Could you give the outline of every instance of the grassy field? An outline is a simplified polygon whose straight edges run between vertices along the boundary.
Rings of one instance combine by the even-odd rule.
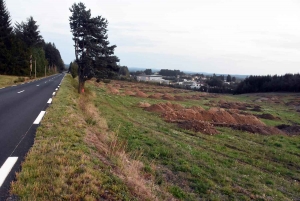
[[[103,199],[114,200],[250,200],[297,200],[300,196],[300,135],[287,135],[283,134],[263,135],[234,130],[226,127],[216,127],[219,133],[215,135],[208,135],[179,128],[176,124],[168,123],[157,113],[149,112],[138,106],[141,102],[152,104],[167,102],[167,100],[125,95],[127,90],[142,90],[149,95],[158,92],[191,97],[200,93],[185,90],[177,91],[173,89],[154,85],[141,85],[137,83],[115,82],[109,84],[88,82],[85,96],[76,94],[76,83],[68,76],[64,81],[60,90],[37,132],[35,143],[23,165],[22,172],[17,175],[17,181],[12,184],[12,193],[17,195],[23,200],[99,200]],[[254,104],[260,107],[261,111],[246,111],[255,115],[266,113],[281,118],[272,120],[268,119],[259,119],[268,126],[273,126],[281,124],[300,124],[300,119],[297,106],[287,104],[299,98],[299,94],[259,94],[232,96],[206,95],[200,98],[191,98],[179,101],[173,100],[169,102],[180,104],[185,107],[200,106],[207,109],[216,105],[221,100]]]

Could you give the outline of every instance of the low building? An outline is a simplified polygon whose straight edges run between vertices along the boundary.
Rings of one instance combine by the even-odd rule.
[[[161,75],[139,75],[141,76],[137,76],[137,81],[153,82],[159,83],[162,84],[168,84],[171,82],[168,80],[164,80]]]
[[[149,81],[158,80],[162,80],[162,76],[160,75],[139,75],[141,76],[137,76],[137,81]]]

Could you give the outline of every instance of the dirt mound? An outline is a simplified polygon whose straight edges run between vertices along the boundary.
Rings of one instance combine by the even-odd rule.
[[[262,122],[256,117],[252,115],[239,114],[235,113],[231,115],[233,116],[232,117],[236,120],[237,124],[243,124],[259,126],[264,126],[266,125]]]
[[[160,99],[161,97],[161,95],[160,95],[156,93],[157,94],[153,94],[149,96],[147,97],[149,98],[156,99]]]
[[[151,106],[149,103],[145,102],[140,102],[138,105],[138,107],[145,108],[147,108]]]
[[[162,99],[167,100],[175,100],[174,96],[173,96],[169,94],[164,94],[162,97]]]
[[[278,134],[285,134],[282,131],[275,127],[261,126],[252,125],[246,124],[239,124],[235,125],[230,125],[229,127],[236,130],[241,130],[246,131],[252,133],[256,133],[265,135]]]
[[[125,91],[125,94],[128,95],[132,96],[136,94],[135,93],[131,91],[127,90],[129,91]]]
[[[270,120],[281,120],[280,117],[275,117],[274,115],[266,113],[259,115],[257,115],[257,117]]]
[[[214,127],[213,125],[208,122],[203,121],[199,121],[194,120],[190,121],[178,121],[176,122],[179,127],[183,129],[195,131],[193,132],[200,132],[205,134],[214,135],[212,134],[217,134],[218,132]]]
[[[163,113],[165,110],[162,104],[155,104],[153,105],[152,105],[144,110],[146,110],[146,111],[159,113]]]
[[[115,88],[111,85],[107,85],[107,89],[108,88],[110,93],[114,94],[118,94],[119,92],[119,90]]]
[[[184,97],[176,95],[174,97],[176,101],[184,101],[185,100]]]
[[[165,103],[165,105],[173,109],[174,110],[180,110],[185,108],[181,105],[179,104],[173,104],[169,102]]]
[[[267,126],[261,121],[256,117],[251,114],[244,113],[244,114],[239,113],[237,109],[231,109],[227,111],[222,108],[213,107],[208,110],[204,110],[204,109],[198,106],[194,106],[190,108],[185,108],[178,104],[173,104],[168,102],[166,103],[161,103],[152,105],[144,110],[152,112],[156,112],[160,113],[163,119],[168,122],[176,123],[182,128],[204,133],[207,134],[214,134],[217,132],[213,126],[213,125],[217,126],[230,127],[234,129],[247,131],[253,133],[259,133],[267,135],[270,134],[283,134],[283,132],[276,128]]]
[[[190,108],[198,112],[205,111],[205,109],[199,106],[193,106]]]
[[[141,91],[137,91],[135,95],[136,97],[147,98],[148,96],[148,95]]]
[[[230,102],[222,100],[220,100],[217,105],[218,106],[222,108],[231,109],[246,110],[249,108],[251,108],[254,106],[252,105],[247,103],[237,102]]]
[[[300,126],[298,125],[289,125],[281,124],[283,125],[275,126],[279,129],[289,135],[300,135]]]

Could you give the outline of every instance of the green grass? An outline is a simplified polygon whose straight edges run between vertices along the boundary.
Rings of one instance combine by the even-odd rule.
[[[38,130],[35,144],[29,153],[22,168],[22,172],[17,175],[17,181],[12,184],[12,192],[18,195],[22,200],[100,200],[105,196],[112,200],[154,200],[146,196],[137,198],[134,186],[126,177],[136,178],[135,182],[146,179],[149,186],[154,187],[150,191],[160,200],[167,200],[173,197],[180,200],[294,200],[300,197],[299,185],[300,177],[300,136],[271,135],[267,136],[238,131],[227,128],[217,128],[220,133],[212,136],[181,129],[174,124],[167,123],[157,114],[145,111],[137,106],[139,102],[147,102],[151,104],[167,101],[128,96],[114,95],[107,92],[106,84],[98,85],[87,84],[86,97],[77,95],[74,81],[68,76],[64,82],[53,104],[47,111],[42,123]],[[269,113],[280,117],[281,121],[263,120],[267,125],[277,125],[283,123],[300,122],[300,117],[283,104],[274,104],[256,103],[262,107],[262,112],[247,111],[256,114]],[[208,108],[205,104],[212,100],[220,100],[237,101],[251,103],[256,99],[258,95],[221,96],[197,100],[172,101],[188,107],[195,105]],[[108,133],[108,154],[103,154],[97,143],[87,143],[85,139],[87,134],[92,132],[101,134]],[[134,161],[140,161],[142,165],[138,169],[141,177],[134,177],[134,173],[124,174],[128,169],[126,160],[130,165]],[[93,106],[89,109],[83,106],[88,102]],[[101,154],[108,161],[99,160]],[[154,86],[158,90],[166,90],[158,86]],[[120,153],[126,155],[125,159],[120,157]],[[97,116],[99,111],[101,118]],[[192,91],[189,95],[196,93]]]
[[[130,193],[127,186],[117,177],[111,173],[110,169],[97,158],[91,146],[88,145],[85,140],[86,134],[86,129],[95,121],[91,120],[84,121],[85,116],[79,105],[80,96],[77,94],[76,83],[70,76],[66,76],[59,91],[52,104],[47,110],[47,112],[40,126],[37,131],[35,141],[27,156],[25,161],[22,165],[22,171],[17,174],[17,181],[12,183],[11,193],[17,195],[22,200],[99,200],[103,199],[114,200],[133,200],[133,196]]]
[[[252,198],[256,199],[291,200],[299,197],[300,161],[298,153],[300,141],[299,137],[277,136],[265,136],[222,128],[217,129],[222,132],[214,137],[179,129],[175,125],[166,123],[156,114],[144,111],[136,106],[139,102],[144,101],[151,103],[164,102],[160,100],[146,99],[108,94],[103,90],[98,90],[95,86],[96,95],[95,104],[106,119],[110,129],[120,128],[119,137],[128,143],[127,152],[134,152],[138,150],[144,152],[141,160],[145,163],[154,163],[157,167],[156,172],[152,173],[155,177],[160,188],[170,192],[174,197],[184,200],[206,199],[213,200],[246,200]],[[287,110],[284,106],[280,106],[280,110],[276,110],[276,105],[261,106],[267,111],[273,110],[280,115],[285,123],[291,120]],[[228,101],[248,101],[256,98],[243,96],[225,96]],[[179,102],[186,106],[196,105],[198,101]],[[269,125],[276,125],[276,122],[269,120],[264,122]],[[203,101],[199,100],[198,105],[203,106]],[[299,117],[293,120],[299,121]]]

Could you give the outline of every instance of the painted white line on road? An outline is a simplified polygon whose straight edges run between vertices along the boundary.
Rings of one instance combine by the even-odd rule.
[[[35,85],[38,86],[40,85]]]
[[[0,187],[1,187],[9,173],[16,162],[17,162],[18,158],[19,157],[9,157],[2,166],[0,170]]]
[[[47,103],[50,104],[52,103],[52,98],[50,98]]]
[[[18,85],[12,85],[12,87],[16,86]]]
[[[57,88],[54,90],[57,91],[59,89]]]
[[[54,91],[52,95],[55,96],[55,92]]]
[[[23,90],[16,93],[21,93],[25,91],[26,90]]]
[[[39,124],[45,114],[45,111],[41,111],[37,118],[36,119],[33,124]]]

